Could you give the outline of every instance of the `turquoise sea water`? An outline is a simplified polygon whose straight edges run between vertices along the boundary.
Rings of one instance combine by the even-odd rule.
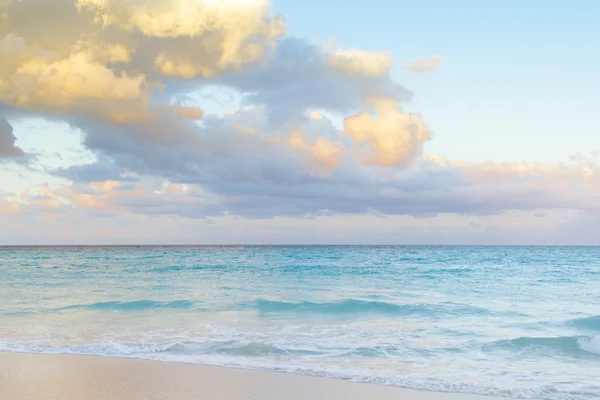
[[[220,365],[317,375],[436,391],[467,392],[512,397],[550,399],[600,399],[600,248],[570,247],[295,247],[160,247],[0,248],[0,351],[89,354]]]

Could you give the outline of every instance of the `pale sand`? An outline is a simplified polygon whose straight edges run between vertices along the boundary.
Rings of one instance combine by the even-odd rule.
[[[471,395],[424,392],[393,387],[356,383],[333,379],[278,373],[154,361],[70,355],[51,355],[0,353],[0,400],[152,400],[156,399],[179,400],[238,400],[243,399],[280,400],[316,400],[320,399],[335,400],[396,400],[400,399],[421,400],[489,400],[489,397]]]

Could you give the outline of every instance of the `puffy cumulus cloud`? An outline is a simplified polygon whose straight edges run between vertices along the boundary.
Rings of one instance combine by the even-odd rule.
[[[365,97],[389,97],[401,102],[410,100],[412,93],[404,87],[393,81],[389,73],[373,74],[355,74],[341,71],[331,63],[331,55],[328,50],[321,49],[315,45],[300,39],[288,37],[280,41],[274,52],[266,57],[264,63],[252,66],[237,73],[224,74],[220,81],[247,94],[246,102],[267,106],[270,122],[279,128],[292,118],[296,118],[317,109],[337,113],[349,113],[361,108]]]
[[[269,131],[264,108],[259,107],[227,115],[223,119],[208,115],[200,126],[191,120],[181,118],[174,112],[166,110],[159,119],[150,122],[107,127],[103,124],[84,121],[85,129],[84,145],[98,155],[97,163],[55,170],[55,174],[79,181],[106,179],[114,179],[157,176],[183,182],[211,182],[217,180],[259,182],[280,182],[286,179],[300,179],[305,173],[301,160],[301,154],[285,144],[278,135]],[[255,134],[242,128],[250,125],[256,130]]]
[[[25,154],[22,149],[21,149],[15,145],[16,142],[16,138],[13,133],[13,128],[6,118],[0,115],[0,159],[7,158],[23,157]]]
[[[384,75],[390,72],[394,65],[391,53],[387,52],[368,52],[355,49],[350,50],[333,50],[327,57],[328,62],[332,68],[349,74],[355,74],[370,77],[375,77]]]
[[[105,66],[91,59],[84,53],[78,53],[57,61],[48,61],[36,58],[29,60],[18,67],[13,74],[0,82],[0,100],[12,106],[38,110],[49,109],[71,113],[86,112],[93,114],[107,115],[114,120],[122,120],[132,113],[123,107],[143,107],[147,94],[144,88],[144,77],[140,75],[130,77],[125,74],[117,75]],[[11,39],[7,35],[0,43],[0,49],[6,41]],[[6,56],[11,58],[11,53]]]
[[[297,217],[331,214],[373,213],[383,215],[402,215],[427,216],[445,213],[484,215],[501,213],[507,210],[522,210],[572,208],[593,211],[600,203],[597,166],[588,161],[569,162],[563,165],[536,163],[463,163],[429,155],[421,156],[422,146],[432,136],[418,116],[403,113],[393,99],[376,99],[368,102],[373,108],[349,117],[342,132],[324,115],[317,119],[306,116],[289,123],[282,134],[273,129],[266,106],[247,107],[220,117],[208,114],[200,125],[180,117],[170,109],[159,119],[148,123],[107,127],[99,123],[87,123],[84,144],[98,156],[97,162],[55,170],[54,174],[74,181],[68,198],[79,207],[91,210],[202,218],[226,215],[234,215],[251,218],[268,218],[276,216]],[[89,194],[89,185],[106,180],[122,183],[109,194],[102,192]],[[185,190],[161,190],[165,184],[184,185]]]
[[[361,159],[368,164],[384,166],[408,165],[422,153],[423,144],[431,138],[431,132],[421,119],[420,115],[404,113],[398,110],[398,104],[392,99],[376,98],[371,100],[376,112],[375,116],[365,112],[346,118],[344,123],[345,131],[352,139],[358,148],[367,147],[369,153],[361,155]]]
[[[90,9],[94,14],[96,20],[101,22],[105,26],[114,25],[126,30],[138,30],[147,36],[160,37],[200,36],[208,32],[226,33],[232,31],[230,40],[238,39],[241,43],[250,36],[257,34],[270,25],[261,20],[268,12],[268,2],[263,0],[224,0],[220,1],[208,0],[195,1],[187,0],[179,0],[167,2],[160,0],[145,1],[133,0],[75,0],[76,7]]]
[[[13,107],[42,112],[49,111],[82,129],[85,137],[84,146],[102,160],[96,164],[54,171],[62,176],[78,181],[160,175],[194,181],[221,179],[285,180],[300,181],[306,175],[323,178],[337,168],[348,150],[326,120],[318,118],[307,132],[306,146],[289,146],[283,138],[292,125],[306,124],[306,111],[317,109],[336,112],[354,112],[368,96],[383,96],[400,101],[408,99],[411,94],[388,76],[392,63],[390,54],[364,52],[357,50],[323,50],[301,39],[287,38],[275,43],[283,32],[282,19],[271,17],[267,1],[155,0],[151,2],[99,0],[60,0],[41,11],[35,0],[10,1],[3,7],[8,23],[1,29],[0,48],[7,60],[0,72],[0,101]],[[246,94],[245,102],[260,111],[239,113],[221,120],[206,116],[200,105],[169,105],[171,97],[208,82],[234,88]],[[62,30],[49,29],[58,24]]]
[[[269,5],[267,0],[224,0],[220,1],[206,0],[180,0],[174,1],[154,0],[146,3],[135,0],[76,0],[76,6],[81,10],[90,10],[94,16],[94,20],[104,27],[111,27],[128,32],[139,32],[145,37],[156,39],[151,44],[156,45],[152,59],[157,72],[165,75],[185,78],[210,77],[229,68],[237,69],[246,64],[258,60],[264,55],[267,46],[284,31],[282,20],[269,17]]]
[[[12,107],[38,112],[51,112],[85,131],[84,145],[99,157],[110,161],[75,170],[56,171],[75,180],[124,177],[127,172],[169,175],[173,173],[198,180],[230,162],[238,165],[216,176],[236,170],[235,175],[244,176],[256,169],[263,169],[261,180],[266,177],[310,174],[324,177],[338,166],[345,150],[331,132],[310,132],[307,147],[289,148],[282,138],[292,125],[305,123],[306,111],[317,109],[336,112],[354,112],[368,96],[386,97],[400,101],[409,99],[410,93],[390,79],[391,58],[388,53],[372,53],[355,50],[323,50],[300,39],[287,38],[275,43],[283,32],[282,19],[271,17],[268,1],[155,0],[150,2],[101,0],[59,0],[51,7],[42,7],[34,0],[6,2],[2,9],[8,22],[0,33],[0,49],[7,62],[0,67],[0,100]],[[169,105],[173,96],[208,83],[225,85],[246,93],[245,102],[261,109],[260,118],[246,112],[224,121],[208,120],[200,105]],[[281,172],[296,168],[296,173]],[[282,162],[265,161],[269,157]],[[60,24],[61,30],[49,28]],[[202,118],[202,124],[191,123]]]
[[[136,0],[115,1],[107,0],[57,0],[48,4],[35,0],[13,0],[0,3],[0,13],[4,21],[0,27],[0,100],[12,106],[75,113],[88,112],[94,114],[109,115],[118,114],[113,120],[132,119],[131,115],[121,116],[123,108],[135,108],[137,113],[149,112],[150,92],[162,86],[160,81],[166,77],[183,78],[210,77],[231,69],[237,69],[261,59],[284,30],[281,19],[271,17],[268,2],[264,0],[242,1],[180,0],[176,1],[158,0],[143,2]]]
[[[412,61],[406,64],[406,69],[411,71],[420,73],[430,71],[438,67],[442,63],[443,59],[441,56],[433,56],[431,57]]]
[[[411,93],[393,80],[390,73],[393,63],[389,54],[352,50],[322,49],[304,40],[283,36],[282,20],[271,16],[266,0],[154,0],[147,2],[128,0],[58,0],[51,2],[32,0],[3,0],[0,4],[0,104],[4,109],[40,114],[65,121],[82,131],[82,147],[94,157],[92,163],[54,168],[50,173],[62,179],[55,179],[52,187],[24,193],[19,199],[4,196],[0,206],[4,213],[17,211],[35,220],[37,212],[49,217],[80,219],[85,216],[163,219],[177,217],[193,219],[218,218],[292,218],[317,219],[326,216],[368,214],[383,220],[393,215],[426,218],[436,215],[458,214],[464,216],[501,215],[509,210],[537,210],[572,209],[595,212],[600,204],[597,163],[577,157],[563,165],[532,163],[462,163],[422,154],[432,134],[420,115],[402,112],[402,103],[411,99]],[[236,111],[220,116],[191,93],[213,85],[239,92],[240,104]],[[0,125],[0,157],[19,152],[9,124]],[[343,128],[330,118],[343,120]]]

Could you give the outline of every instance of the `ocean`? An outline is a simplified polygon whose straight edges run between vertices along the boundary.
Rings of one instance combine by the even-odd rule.
[[[600,399],[600,247],[336,246],[271,246],[151,247],[131,246],[127,247],[0,247],[0,351],[80,354],[149,359],[297,373],[435,391],[475,393],[507,397],[567,400]]]

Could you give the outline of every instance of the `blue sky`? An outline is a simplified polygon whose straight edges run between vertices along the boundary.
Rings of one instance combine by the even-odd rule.
[[[600,106],[598,1],[357,1],[229,0],[217,3],[200,0],[157,1],[151,21],[136,0],[119,9],[85,0],[76,8],[73,0],[59,0],[62,6],[40,15],[33,0],[0,2],[0,55],[10,61],[0,72],[0,243],[331,243],[388,243],[593,244],[600,217],[600,124],[596,114]],[[440,56],[440,64],[422,73],[407,69],[407,64]],[[205,18],[220,33],[216,38],[206,31]],[[112,21],[109,29],[99,25],[97,16]],[[283,15],[285,28],[276,18]]]

